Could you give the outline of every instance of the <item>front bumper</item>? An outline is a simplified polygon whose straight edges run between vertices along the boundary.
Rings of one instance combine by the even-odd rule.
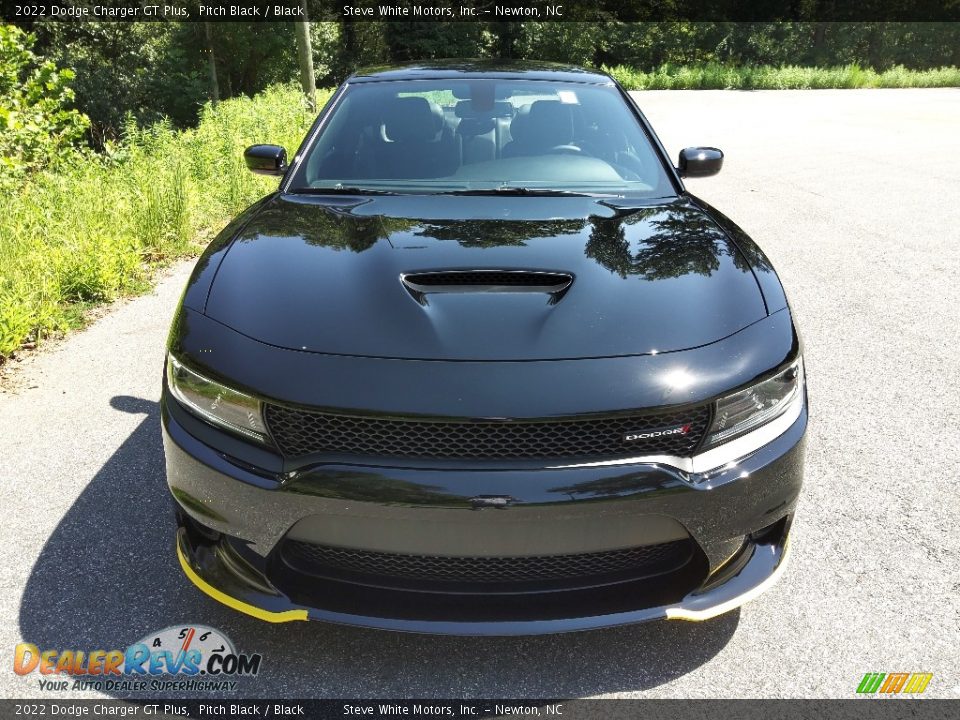
[[[703,621],[735,609],[762,593],[777,581],[785,568],[789,553],[789,537],[785,534],[750,543],[743,548],[735,570],[715,579],[717,583],[710,588],[689,593],[676,603],[603,614],[590,614],[591,607],[583,607],[583,614],[575,617],[540,619],[459,620],[392,617],[387,611],[384,615],[362,615],[351,612],[300,606],[279,592],[271,592],[247,582],[242,575],[231,570],[215,547],[192,544],[184,527],[177,532],[177,555],[185,575],[202,591],[214,599],[236,610],[268,622],[276,623],[307,620],[317,620],[379,629],[440,634],[491,636],[526,635],[578,631],[664,619],[695,621]]]
[[[392,630],[470,635],[520,635],[583,630],[660,619],[704,620],[736,608],[773,584],[786,567],[789,529],[801,484],[807,407],[785,432],[755,453],[695,481],[679,469],[655,463],[542,469],[500,470],[364,466],[341,463],[320,464],[291,473],[269,472],[212,448],[209,434],[218,432],[188,414],[164,394],[163,433],[169,484],[178,508],[177,553],[184,572],[202,591],[228,606],[267,621],[318,620]],[[438,591],[436,587],[387,587],[341,578],[307,576],[286,562],[283,549],[288,542],[343,546],[370,552],[462,556],[542,555],[595,552],[682,540],[694,548],[687,563],[656,576],[578,587],[529,586],[522,592]],[[505,506],[477,505],[477,498],[510,498]]]

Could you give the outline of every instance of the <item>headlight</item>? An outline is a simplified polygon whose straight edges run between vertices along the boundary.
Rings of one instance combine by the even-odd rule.
[[[212,423],[260,442],[268,442],[268,433],[262,418],[260,403],[257,399],[211,380],[188,368],[172,355],[168,353],[167,368],[168,387],[175,398],[188,409]]]
[[[708,432],[704,447],[711,447],[731,440],[772,421],[787,410],[802,391],[803,383],[803,366],[801,358],[790,366],[773,377],[746,389],[721,399],[717,402],[714,420]]]

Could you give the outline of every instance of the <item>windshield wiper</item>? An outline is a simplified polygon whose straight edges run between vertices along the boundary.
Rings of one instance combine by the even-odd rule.
[[[613,218],[621,218],[654,206],[658,204],[657,201],[676,199],[672,196],[663,196],[665,197],[644,198],[645,202],[641,202],[622,204],[613,203],[603,200],[599,200],[597,204],[608,208],[613,211]]]
[[[393,191],[370,188],[337,185],[330,187],[305,187],[292,189],[288,192],[295,194],[339,195],[395,195],[399,194]]]
[[[573,197],[606,198],[623,198],[621,194],[600,193],[544,188],[532,188],[520,186],[512,186],[505,185],[492,188],[463,189],[444,191],[437,193],[443,195],[490,196],[529,196],[533,197],[540,196],[546,197],[550,196]]]

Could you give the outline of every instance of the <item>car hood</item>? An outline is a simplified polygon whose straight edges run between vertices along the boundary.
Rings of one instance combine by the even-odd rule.
[[[707,214],[687,199],[616,210],[591,198],[434,196],[322,197],[278,195],[249,219],[222,257],[203,309],[209,317],[263,343],[301,351],[386,358],[440,360],[538,360],[654,354],[702,346],[728,336],[766,316],[765,302],[746,258]],[[520,270],[566,274],[573,280],[566,289],[529,287],[525,291],[494,291],[485,285],[418,292],[402,281],[407,274],[442,270]]]

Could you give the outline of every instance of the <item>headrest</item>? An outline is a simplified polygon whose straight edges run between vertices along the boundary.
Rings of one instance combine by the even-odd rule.
[[[495,129],[497,121],[493,118],[465,118],[460,121],[456,131],[461,135],[471,137],[487,134]]]
[[[558,101],[552,100],[540,100],[532,103],[526,119],[522,127],[522,134],[526,140],[542,147],[549,147],[568,144],[573,140],[573,121],[571,107]]]
[[[390,105],[386,111],[384,124],[387,137],[393,142],[427,142],[435,139],[437,134],[443,126],[443,112],[439,107],[422,97],[397,97]]]
[[[526,138],[526,133],[525,133],[529,118],[530,105],[524,105],[519,107],[516,114],[513,118],[510,125],[510,134],[512,139],[516,141],[525,142]]]
[[[481,111],[476,108],[472,100],[461,100],[456,104],[454,109],[455,115],[459,118],[488,117],[510,117],[513,111],[511,103],[507,101],[498,101],[493,103],[491,109],[485,109]]]

